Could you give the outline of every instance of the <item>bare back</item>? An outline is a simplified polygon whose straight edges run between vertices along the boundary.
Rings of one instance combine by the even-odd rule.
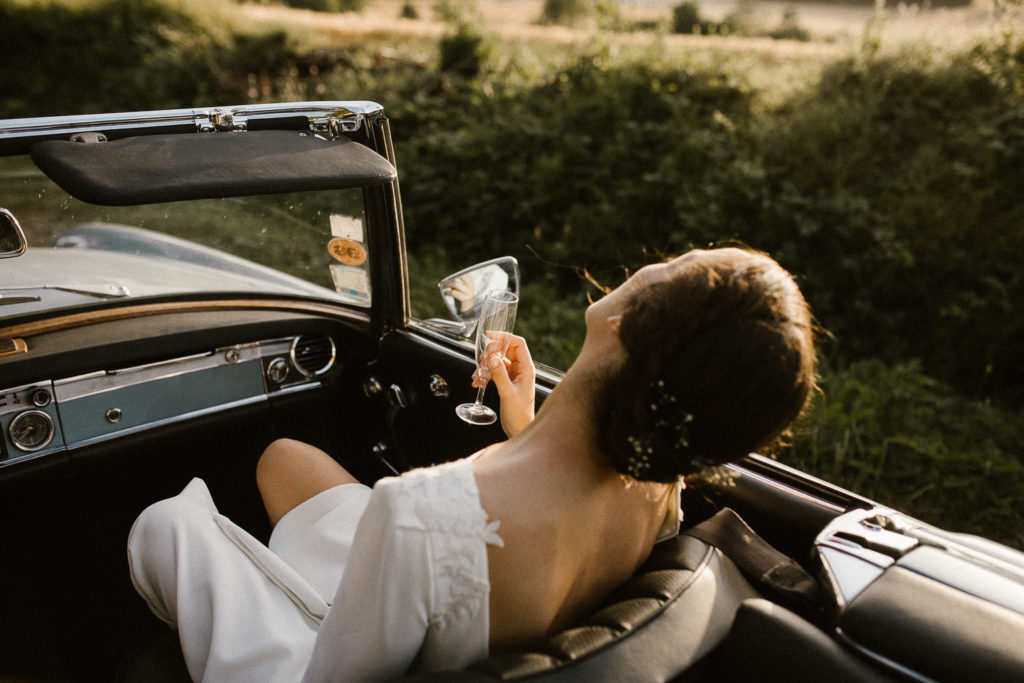
[[[506,453],[495,458],[478,460],[473,467],[482,504],[490,519],[501,521],[499,533],[505,543],[504,548],[488,547],[490,593],[490,642],[492,653],[519,647],[562,629],[592,612],[609,592],[629,578],[648,556],[663,521],[672,487],[664,484],[627,484],[615,472],[569,469],[542,458],[520,458]]]

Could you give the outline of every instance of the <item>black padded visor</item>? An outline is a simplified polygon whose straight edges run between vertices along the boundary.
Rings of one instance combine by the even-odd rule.
[[[73,197],[91,203],[106,205],[129,205],[208,198],[311,190],[340,189],[382,184],[397,178],[397,171],[390,162],[364,145],[347,139],[327,140],[308,133],[272,130],[245,132],[142,136],[105,142],[89,143],[65,141],[44,141],[32,146],[31,157],[45,174]]]

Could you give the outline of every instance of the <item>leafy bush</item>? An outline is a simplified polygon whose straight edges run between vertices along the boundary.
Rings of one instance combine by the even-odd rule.
[[[891,362],[920,357],[926,372],[948,381],[969,396],[997,399],[1010,406],[1024,405],[1024,322],[1014,306],[1024,295],[1024,271],[1021,267],[1024,178],[1016,169],[1024,167],[1024,49],[1004,45],[977,49],[943,63],[930,63],[921,55],[905,55],[869,62],[841,61],[828,70],[817,87],[794,99],[769,120],[763,131],[760,195],[731,211],[751,232],[765,235],[759,242],[804,276],[818,316],[837,338],[836,348],[847,358],[879,357]]]
[[[184,3],[167,0],[104,0],[98,3],[65,4],[57,2],[0,2],[0,60],[5,66],[0,72],[0,116],[30,116],[156,108],[171,108],[246,101],[254,96],[247,76],[268,78],[296,61],[283,31],[260,34],[232,34],[227,28],[225,3],[209,2],[200,12]]]
[[[702,18],[698,5],[692,0],[684,0],[684,2],[678,4],[673,7],[673,12],[672,29],[674,33],[681,34],[700,34],[707,33],[708,23]]]
[[[403,4],[400,10],[400,18],[414,20],[419,18],[419,13],[415,5],[410,0],[406,0]]]
[[[768,36],[774,39],[778,39],[804,41],[809,41],[811,37],[810,31],[800,26],[796,9],[792,6],[787,6],[784,11],[783,16],[778,26],[768,32]]]
[[[361,12],[366,6],[368,0],[283,0],[284,4],[296,8],[306,9],[323,12]]]
[[[449,34],[442,38],[439,45],[440,55],[440,69],[445,72],[456,74],[464,78],[473,78],[480,73],[489,55],[489,45],[483,36],[469,25],[465,23],[459,23],[454,34]]]
[[[593,0],[544,0],[539,21],[543,24],[572,24],[593,15],[595,10],[595,4]]]
[[[815,399],[807,415],[797,424],[791,446],[780,454],[780,460],[944,528],[983,535],[1024,549],[1024,423],[1020,416],[959,397],[953,390],[923,374],[919,363],[909,362],[889,366],[877,360],[858,361],[843,369],[823,372],[822,391]]]

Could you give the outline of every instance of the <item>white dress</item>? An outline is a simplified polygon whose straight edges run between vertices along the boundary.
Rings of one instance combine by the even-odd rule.
[[[284,516],[275,529],[268,548],[218,512],[203,481],[195,478],[179,496],[151,505],[137,520],[129,537],[128,552],[133,583],[156,615],[177,629],[189,672],[195,681],[361,681],[387,679],[407,672],[458,669],[486,656],[489,636],[487,544],[502,545],[497,522],[489,522],[481,505],[470,461],[463,460],[382,480],[371,490],[359,484],[339,486],[315,496]]]

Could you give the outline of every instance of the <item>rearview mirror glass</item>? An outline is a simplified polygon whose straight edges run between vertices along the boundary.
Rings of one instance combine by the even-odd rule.
[[[500,289],[519,295],[520,278],[517,261],[514,257],[506,256],[480,263],[447,276],[438,283],[438,287],[445,304],[452,315],[462,326],[462,334],[467,337],[472,335],[484,300],[488,292]]]
[[[0,258],[15,257],[24,253],[27,245],[24,234],[17,220],[11,212],[5,209],[0,209]]]

